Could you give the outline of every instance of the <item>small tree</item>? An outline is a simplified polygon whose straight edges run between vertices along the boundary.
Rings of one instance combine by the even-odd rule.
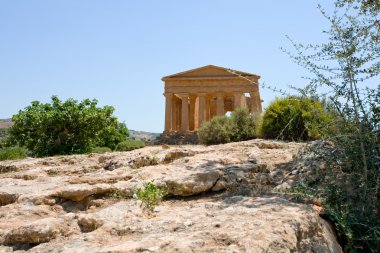
[[[97,100],[92,100],[86,99],[81,102],[71,99],[64,101],[59,100],[57,96],[52,96],[51,103],[44,104],[37,101],[32,102],[30,106],[28,106],[12,117],[14,124],[10,132],[10,137],[13,142],[21,146],[25,146],[36,156],[43,156],[71,154],[89,152],[91,147],[100,146],[104,146],[114,148],[118,142],[126,139],[128,131],[125,125],[118,123],[117,118],[113,116],[114,108],[110,106],[101,107],[97,107]]]
[[[324,158],[336,172],[338,167],[345,175],[345,184],[341,184],[331,176],[325,178],[325,184],[330,187],[323,188],[320,194],[325,201],[325,206],[329,207],[327,212],[337,227],[343,227],[347,241],[344,250],[352,252],[380,252],[380,173],[379,124],[378,103],[380,96],[378,91],[368,87],[377,83],[380,72],[380,1],[366,0],[335,0],[336,9],[331,16],[319,6],[319,8],[330,25],[329,29],[324,32],[328,37],[328,42],[317,45],[305,45],[292,42],[296,53],[289,53],[290,57],[301,66],[305,67],[311,74],[307,79],[311,81],[308,86],[302,90],[304,96],[318,97],[327,96],[338,116],[334,118],[335,132],[327,138],[343,151],[343,161],[331,161],[330,156]],[[328,188],[340,190],[327,191]]]

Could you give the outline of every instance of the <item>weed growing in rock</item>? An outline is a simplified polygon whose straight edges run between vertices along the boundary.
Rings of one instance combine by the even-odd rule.
[[[153,212],[155,208],[162,200],[167,194],[167,190],[156,186],[153,183],[153,181],[146,183],[143,187],[139,188],[135,191],[134,197],[142,202],[141,205],[143,208],[151,212]]]

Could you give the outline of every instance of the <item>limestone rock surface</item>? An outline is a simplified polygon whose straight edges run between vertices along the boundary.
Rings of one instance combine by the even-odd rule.
[[[307,164],[300,166],[294,157],[305,144],[257,140],[205,147],[198,145],[172,146],[154,146],[127,152],[117,152],[102,154],[79,155],[0,162],[0,252],[194,252],[342,252],[329,224],[320,217],[316,206],[292,203],[275,190],[292,183],[303,175],[308,173]],[[165,187],[169,195],[152,213],[142,212],[139,201],[133,198],[134,189],[152,181],[158,187]]]

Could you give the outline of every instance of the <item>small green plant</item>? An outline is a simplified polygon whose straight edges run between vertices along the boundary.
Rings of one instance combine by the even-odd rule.
[[[91,149],[90,153],[94,153],[103,154],[103,153],[112,152],[112,149],[108,147],[95,147]]]
[[[167,190],[156,186],[153,183],[153,181],[146,183],[143,187],[139,188],[135,191],[135,198],[136,198],[142,202],[141,205],[144,209],[146,209],[151,212],[153,212],[155,208],[162,200],[167,194]]]
[[[128,140],[121,142],[117,145],[115,150],[118,151],[130,151],[136,149],[143,148],[145,146],[144,142],[143,142],[139,140],[128,139]]]
[[[25,158],[27,150],[25,148],[21,147],[7,147],[9,148],[0,149],[0,161],[7,160],[16,160]]]

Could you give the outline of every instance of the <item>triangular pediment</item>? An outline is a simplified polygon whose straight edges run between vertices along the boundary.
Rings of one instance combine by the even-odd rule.
[[[247,76],[258,76],[253,74],[240,71],[233,70],[226,68],[216,66],[212,65],[208,65],[203,67],[202,67],[182,72],[167,76],[163,77],[162,80],[174,79],[181,78],[185,79],[188,78],[203,78],[222,77],[234,77],[238,76],[236,74]]]

